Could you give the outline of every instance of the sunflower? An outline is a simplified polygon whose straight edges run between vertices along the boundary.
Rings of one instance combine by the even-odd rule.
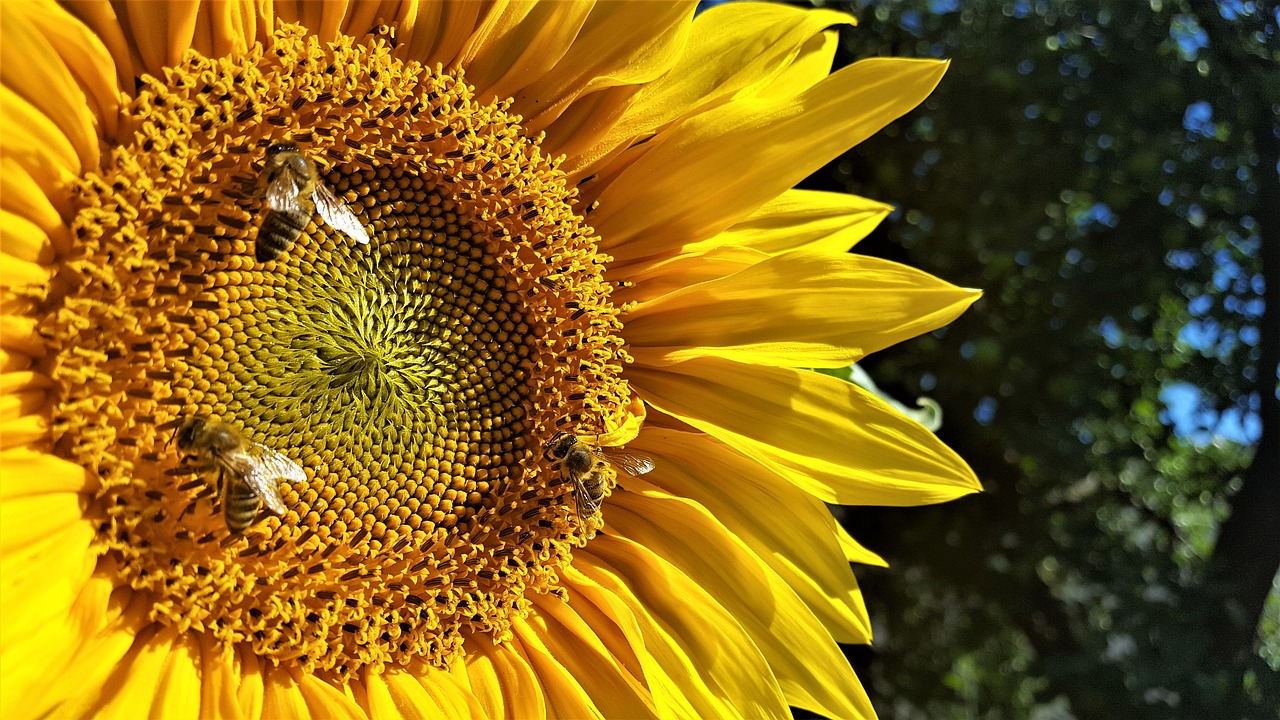
[[[857,386],[806,369],[845,366],[875,350],[950,322],[977,295],[893,263],[845,253],[889,211],[863,198],[791,189],[799,179],[922,101],[944,72],[944,63],[873,58],[829,74],[841,13],[734,3],[694,16],[693,3],[258,3],[2,3],[3,329],[0,717],[788,717],[788,704],[838,718],[874,714],[836,642],[869,643],[869,623],[849,562],[880,563],[836,525],[823,503],[906,505],[943,501],[978,489],[970,469],[928,432]],[[305,476],[249,486],[247,470],[173,439],[179,424],[199,419],[229,429],[237,458],[281,457]],[[301,210],[263,207],[267,159],[291,142],[302,160]],[[277,491],[283,511],[266,508],[235,533],[217,508],[242,485],[255,503]],[[276,258],[258,259],[259,228],[281,213],[301,226]],[[304,200],[319,186],[364,230],[354,233]]]

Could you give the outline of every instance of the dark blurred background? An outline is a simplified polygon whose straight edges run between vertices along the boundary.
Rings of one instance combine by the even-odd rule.
[[[855,567],[871,609],[877,645],[847,649],[883,718],[1280,718],[1280,421],[1277,388],[1280,270],[1280,127],[1280,47],[1276,4],[1234,1],[865,0],[820,3],[853,12],[861,24],[842,33],[837,67],[871,56],[950,58],[954,62],[938,90],[918,109],[814,175],[803,187],[849,191],[894,204],[899,210],[855,251],[898,260],[987,294],[953,326],[878,354],[862,364],[878,384],[902,401],[931,396],[945,408],[941,437],[973,465],[987,492],[935,508],[837,508],[852,535],[889,560],[891,569]]]

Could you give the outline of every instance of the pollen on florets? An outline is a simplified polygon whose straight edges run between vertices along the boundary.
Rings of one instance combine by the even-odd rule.
[[[576,208],[576,192],[503,103],[479,104],[459,73],[397,60],[380,35],[325,46],[296,26],[284,26],[269,45],[236,57],[209,59],[191,51],[162,78],[143,77],[123,119],[122,143],[80,182],[75,249],[52,286],[41,331],[48,340],[57,395],[53,424],[58,450],[103,478],[89,515],[99,518],[97,544],[123,582],[154,597],[153,618],[243,644],[269,659],[342,673],[421,658],[443,666],[475,632],[503,640],[531,594],[554,591],[558,570],[590,531],[575,516],[570,485],[543,446],[559,430],[591,434],[619,424],[632,400],[620,371],[627,360],[595,236]],[[280,486],[288,512],[264,515],[242,536],[230,535],[215,509],[211,483],[182,464],[164,429],[187,416],[217,417],[303,466],[309,482]],[[277,261],[257,262],[253,247],[262,212],[259,176],[266,147],[285,140],[294,142],[373,237],[362,246],[315,218]]]

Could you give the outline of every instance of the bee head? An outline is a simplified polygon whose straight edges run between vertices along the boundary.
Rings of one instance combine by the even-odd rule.
[[[204,419],[196,416],[192,416],[185,419],[175,432],[171,441],[175,441],[179,450],[183,451],[187,451],[193,448],[201,432],[204,428],[206,423]]]
[[[559,432],[548,444],[547,451],[551,457],[560,460],[565,458],[569,451],[577,442],[576,438],[572,435],[566,432]]]
[[[298,152],[298,148],[296,144],[289,141],[277,143],[268,147],[266,152],[268,157],[274,156],[282,153],[291,152]]]

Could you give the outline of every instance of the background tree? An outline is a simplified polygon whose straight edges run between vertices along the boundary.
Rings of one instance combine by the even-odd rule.
[[[940,435],[973,464],[988,493],[931,510],[849,509],[843,516],[853,535],[886,554],[892,570],[858,569],[873,606],[878,641],[874,656],[854,651],[884,717],[1276,717],[1280,706],[1280,649],[1276,598],[1260,620],[1280,559],[1280,484],[1276,377],[1280,190],[1276,175],[1280,79],[1276,8],[1251,2],[958,0],[875,0],[843,4],[862,20],[844,39],[838,64],[880,55],[952,58],[952,69],[926,105],[811,178],[809,187],[848,190],[896,204],[901,210],[857,251],[893,257],[987,294],[952,327],[884,353],[865,364],[877,381],[902,397],[929,394],[950,411]]]

